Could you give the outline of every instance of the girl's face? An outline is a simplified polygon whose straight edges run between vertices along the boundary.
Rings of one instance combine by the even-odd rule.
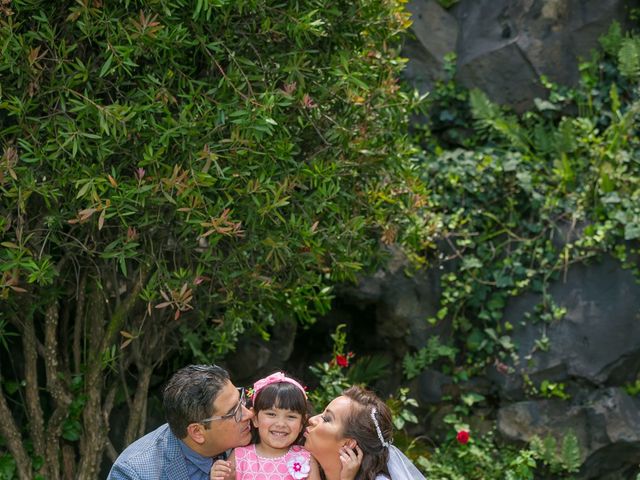
[[[309,451],[316,457],[338,456],[340,448],[348,442],[343,435],[343,427],[351,408],[352,400],[344,396],[340,396],[331,401],[322,414],[310,418],[308,424],[305,434],[306,439],[305,448]]]
[[[273,407],[272,408],[260,410],[254,418],[253,423],[258,430],[260,441],[259,447],[263,454],[279,454],[286,450],[295,442],[303,428],[303,418],[301,414],[292,410]]]

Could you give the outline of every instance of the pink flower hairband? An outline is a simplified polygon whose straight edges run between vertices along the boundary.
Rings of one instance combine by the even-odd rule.
[[[306,392],[303,386],[295,380],[291,378],[286,376],[283,372],[277,372],[255,382],[253,388],[253,394],[254,396],[258,394],[260,390],[271,384],[283,382],[289,383],[295,386],[300,389],[306,399],[307,397]]]

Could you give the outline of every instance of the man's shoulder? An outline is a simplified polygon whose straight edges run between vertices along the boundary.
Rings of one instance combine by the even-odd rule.
[[[175,439],[168,425],[166,423],[130,444],[122,453],[119,458],[126,460],[145,454],[150,455],[156,455],[160,451],[164,451],[178,445],[173,440]]]
[[[167,423],[154,430],[134,442],[125,449],[116,460],[109,475],[109,480],[131,479],[155,479],[160,478],[163,471],[167,464],[175,459],[179,452],[178,440],[171,432]]]

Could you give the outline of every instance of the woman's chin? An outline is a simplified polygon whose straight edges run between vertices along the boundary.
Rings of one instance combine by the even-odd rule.
[[[307,432],[306,432],[303,434],[304,438],[304,444],[303,442],[304,447],[306,450],[311,452],[312,448],[313,450],[312,441],[311,443]],[[311,451],[310,449],[311,447]]]

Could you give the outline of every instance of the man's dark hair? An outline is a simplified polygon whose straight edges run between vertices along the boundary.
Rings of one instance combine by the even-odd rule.
[[[166,418],[171,430],[176,437],[182,439],[187,436],[187,428],[189,424],[200,421],[214,415],[213,404],[222,389],[229,380],[229,373],[224,369],[215,365],[190,365],[177,371],[170,379],[163,390],[163,406]]]

